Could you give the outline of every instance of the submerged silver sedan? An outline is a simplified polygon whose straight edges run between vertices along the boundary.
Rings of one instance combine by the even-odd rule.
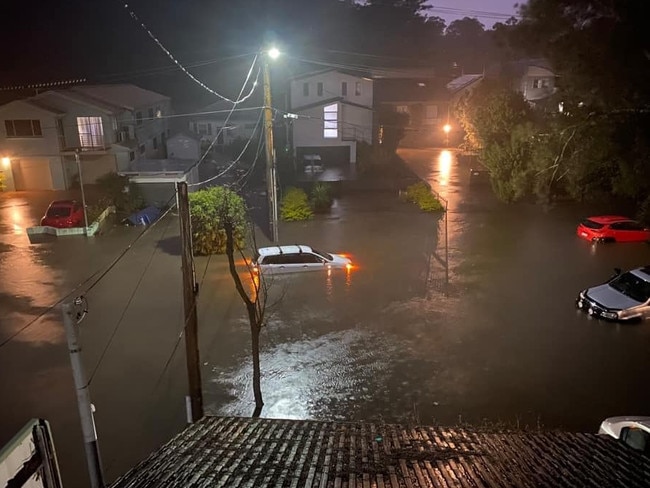
[[[608,320],[625,321],[644,320],[650,318],[650,265],[634,269],[626,272],[616,269],[616,274],[606,283],[581,291],[576,301],[576,306],[585,311],[590,315]]]

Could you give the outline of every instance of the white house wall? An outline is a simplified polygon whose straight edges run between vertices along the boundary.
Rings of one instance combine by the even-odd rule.
[[[372,80],[334,71],[329,71],[306,77],[302,77],[292,81],[290,85],[291,107],[297,110],[297,108],[337,97],[342,97],[347,101],[366,106],[372,107],[373,103],[373,84]],[[361,83],[361,95],[355,95],[355,85],[357,82]],[[309,83],[309,95],[304,97],[303,90],[304,83]],[[319,82],[323,82],[323,94],[319,96],[317,88]],[[347,95],[342,95],[342,82],[347,82]]]
[[[339,104],[340,118],[341,121],[339,133],[344,136],[348,136],[352,130],[355,139],[358,141],[364,141],[368,143],[372,143],[373,127],[373,111],[368,109],[345,104]]]
[[[193,138],[182,135],[176,135],[167,140],[167,152],[169,158],[178,159],[198,160],[200,157],[200,142]]]

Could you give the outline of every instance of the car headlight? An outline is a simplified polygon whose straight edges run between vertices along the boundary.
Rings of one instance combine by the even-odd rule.
[[[580,299],[584,299],[585,297],[585,290],[581,290],[583,291],[580,291],[579,296]]]

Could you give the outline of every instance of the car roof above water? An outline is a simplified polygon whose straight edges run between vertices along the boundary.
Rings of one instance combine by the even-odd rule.
[[[306,252],[314,252],[310,246],[302,245],[284,245],[282,246],[275,246],[259,248],[257,253],[261,256],[275,255],[284,254],[292,254]]]
[[[587,219],[600,224],[609,224],[617,222],[628,221],[632,221],[629,217],[613,215],[604,215],[600,216],[592,216]]]
[[[636,275],[646,281],[650,281],[650,265],[646,265],[646,266],[630,270],[630,272]]]

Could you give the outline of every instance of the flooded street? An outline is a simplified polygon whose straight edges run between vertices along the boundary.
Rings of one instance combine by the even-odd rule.
[[[365,420],[450,425],[462,422],[538,426],[593,432],[607,415],[648,414],[650,395],[644,376],[650,367],[650,325],[616,325],[592,320],[575,310],[574,299],[580,290],[608,279],[614,267],[630,268],[650,263],[650,247],[645,244],[592,245],[575,237],[575,226],[583,216],[616,210],[594,206],[561,205],[548,209],[528,204],[506,205],[497,202],[485,182],[470,182],[468,164],[434,150],[402,150],[400,154],[410,168],[450,202],[447,226],[442,215],[427,215],[399,199],[396,191],[344,191],[331,213],[306,222],[281,223],[280,237],[282,244],[310,244],[320,250],[350,255],[354,269],[274,276],[270,283],[268,322],[261,336],[262,389],[265,403],[261,416],[304,419]],[[80,330],[96,413],[99,441],[108,480],[113,480],[184,427],[186,379],[182,316],[178,220],[170,215],[143,237],[88,295],[90,311]],[[67,488],[86,486],[81,433],[59,309],[47,309],[98,270],[112,262],[142,229],[117,227],[97,238],[67,238],[31,245],[23,229],[37,222],[48,200],[0,199],[0,341],[0,392],[3,406],[0,440],[5,443],[29,418],[40,416],[51,421]],[[254,408],[251,385],[250,332],[242,302],[236,294],[223,256],[196,258],[201,358],[206,414],[250,416]]]

